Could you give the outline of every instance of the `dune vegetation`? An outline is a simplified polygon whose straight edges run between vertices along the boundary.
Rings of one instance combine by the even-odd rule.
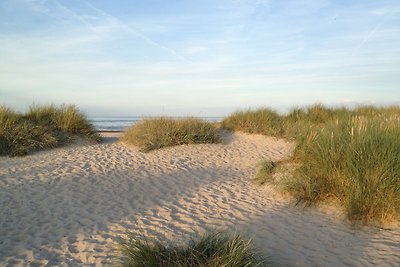
[[[120,265],[128,267],[156,266],[183,267],[205,267],[224,266],[228,267],[245,266],[251,267],[256,266],[267,266],[267,262],[254,252],[254,250],[250,242],[239,235],[235,235],[224,232],[210,232],[197,239],[192,239],[188,242],[184,244],[178,245],[174,242],[163,242],[145,237],[137,237],[131,233],[127,239],[122,241],[120,245],[120,251],[122,255]]]
[[[274,136],[278,136],[282,135],[283,128],[282,127],[282,119],[276,112],[271,109],[267,108],[263,108],[256,110],[238,111],[227,117],[221,122],[221,127],[224,128],[235,131],[244,131],[242,132],[261,134]]]
[[[292,174],[282,181],[282,187],[293,194],[299,200],[311,204],[326,200],[333,200],[341,204],[345,209],[350,220],[357,221],[372,221],[383,223],[398,219],[400,212],[400,107],[379,108],[371,106],[364,106],[352,110],[344,108],[328,108],[317,104],[311,107],[294,109],[286,115],[280,116],[269,109],[263,109],[252,111],[238,112],[227,118],[220,124],[225,128],[247,132],[270,135],[295,141],[296,146],[292,159],[287,162],[295,163],[299,166]],[[270,180],[278,162],[266,161],[262,163],[256,179],[264,182]]]
[[[123,142],[134,145],[139,147],[142,152],[149,152],[149,151],[166,147],[187,144],[220,143],[222,140],[216,127],[211,123],[195,118],[176,119],[164,117],[144,119],[126,130],[121,138]]]
[[[61,146],[70,142],[77,136],[86,138],[90,140],[98,141],[101,139],[93,127],[89,122],[84,114],[79,111],[74,105],[65,105],[58,107],[51,105],[49,106],[31,106],[27,112],[23,114],[16,112],[5,106],[0,106],[0,155],[18,156],[22,156],[31,152],[56,147]]]

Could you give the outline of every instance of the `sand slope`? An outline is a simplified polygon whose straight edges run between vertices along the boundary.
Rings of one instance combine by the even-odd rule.
[[[294,146],[282,140],[238,133],[227,137],[224,145],[199,145],[174,147],[145,154],[138,152],[136,148],[117,143],[109,136],[104,144],[70,147],[43,152],[22,158],[0,157],[0,266],[101,266],[114,264],[111,255],[119,236],[124,235],[126,229],[154,236],[183,239],[187,234],[198,233],[210,228],[230,229],[243,232],[252,237],[258,248],[265,254],[269,254],[277,266],[400,266],[400,229],[382,230],[367,227],[360,230],[352,230],[349,225],[336,216],[315,210],[302,210],[275,196],[271,188],[258,189],[249,182],[256,172],[256,163],[261,159],[277,160],[289,156]]]

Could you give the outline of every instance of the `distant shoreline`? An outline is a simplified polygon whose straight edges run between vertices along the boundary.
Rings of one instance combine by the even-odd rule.
[[[121,133],[124,131],[120,130],[106,130],[108,131],[102,130],[96,130],[96,133],[102,134],[103,133]]]
[[[147,117],[127,116],[112,116],[108,117],[90,117],[89,120],[93,125],[97,132],[120,132],[134,125],[145,118],[153,118],[151,117]],[[219,122],[223,120],[223,117],[196,117],[204,120],[212,122]],[[183,117],[179,117],[175,116],[170,118],[185,118]]]

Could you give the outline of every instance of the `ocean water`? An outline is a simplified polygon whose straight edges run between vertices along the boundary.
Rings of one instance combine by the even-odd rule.
[[[92,123],[97,131],[117,131],[115,132],[121,131],[133,125],[143,119],[143,117],[129,116],[121,116],[119,117],[95,117],[89,118],[90,122]],[[203,119],[207,121],[213,122],[217,122],[222,121],[223,117],[200,117],[200,119]],[[176,117],[174,118],[178,118],[180,117]]]

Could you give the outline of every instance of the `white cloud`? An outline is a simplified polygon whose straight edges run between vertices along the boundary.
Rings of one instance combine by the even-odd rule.
[[[393,10],[392,8],[384,7],[382,8],[378,8],[370,11],[370,13],[374,15],[383,16],[388,14],[394,11]]]
[[[191,55],[195,54],[202,53],[208,50],[208,48],[204,46],[191,46],[193,47],[189,47],[186,49],[186,53]]]
[[[143,32],[131,25],[113,16],[105,11],[100,9],[85,1],[85,3],[89,6],[96,12],[100,15],[108,19],[113,21],[118,25],[121,27],[125,28],[128,32],[140,38],[147,43],[158,48],[167,52],[181,60],[188,62],[189,60],[183,56],[173,49],[164,45],[159,42],[148,36]]]
[[[0,64],[0,94],[2,99],[9,98],[11,103],[31,104],[32,101],[73,102],[83,107],[108,107],[117,106],[126,110],[134,106],[146,106],[150,109],[178,107],[182,108],[224,106],[237,107],[280,103],[291,104],[329,99],[339,102],[343,99],[355,99],[359,94],[361,100],[378,99],[383,100],[388,92],[393,92],[390,97],[396,96],[400,58],[398,44],[399,28],[395,21],[388,25],[381,19],[390,17],[386,11],[375,11],[383,17],[375,17],[375,21],[365,17],[358,18],[356,25],[350,24],[355,12],[354,8],[342,15],[340,21],[333,24],[318,16],[311,22],[322,21],[322,25],[315,25],[309,22],[309,15],[327,5],[326,1],[279,2],[241,1],[228,1],[207,13],[149,16],[139,17],[131,20],[112,15],[107,11],[79,1],[79,9],[68,2],[48,1],[27,1],[33,11],[48,16],[48,23],[30,31],[0,32],[0,53],[2,57]],[[375,25],[370,29],[364,27],[365,22]],[[372,92],[379,87],[381,92]],[[354,52],[356,45],[360,51]],[[296,7],[301,10],[290,10]]]

